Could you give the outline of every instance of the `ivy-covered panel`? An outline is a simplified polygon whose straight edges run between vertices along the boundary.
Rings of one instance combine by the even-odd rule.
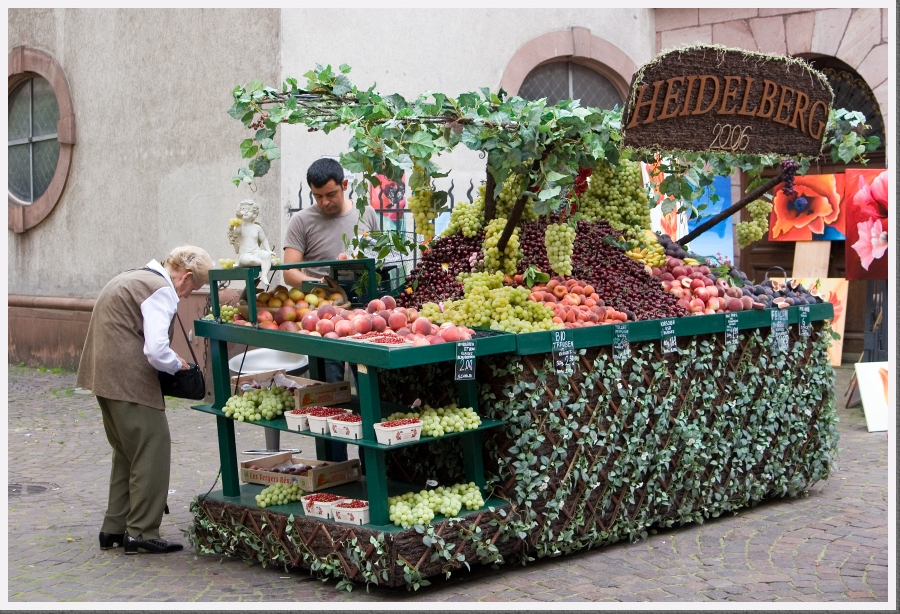
[[[834,376],[826,351],[833,335],[827,325],[817,324],[810,337],[800,337],[794,328],[786,353],[771,345],[767,329],[742,331],[736,344],[725,345],[721,334],[679,339],[677,352],[662,354],[659,343],[632,344],[629,359],[614,359],[611,346],[581,350],[580,368],[569,376],[556,374],[547,355],[490,357],[479,360],[480,412],[490,418],[507,420],[507,427],[486,438],[489,487],[511,503],[509,529],[526,542],[526,552],[540,557],[646,535],[648,528],[694,523],[774,497],[799,495],[818,480],[828,478],[837,443]],[[399,479],[416,483],[432,478],[451,484],[462,475],[461,452],[446,441],[408,448],[390,454],[389,471]],[[404,403],[417,397],[430,404],[453,401],[452,365],[433,365],[403,372],[383,372],[382,390]]]

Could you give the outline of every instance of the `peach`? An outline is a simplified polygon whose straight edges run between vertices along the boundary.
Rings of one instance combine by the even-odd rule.
[[[720,310],[723,304],[718,297],[710,297],[707,302],[707,308],[716,311]]]
[[[352,322],[347,320],[340,320],[334,324],[334,331],[337,335],[341,337],[345,337],[351,335],[355,333],[355,328]]]
[[[671,268],[671,275],[676,277],[687,276],[688,273],[685,267],[681,266],[678,266]]]
[[[387,309],[379,311],[375,315],[381,316],[380,317],[387,323],[391,314],[391,311]]]
[[[398,329],[394,329],[397,335],[402,337],[406,337],[411,335],[411,331],[407,328],[406,327],[402,327]]]
[[[693,290],[693,296],[698,299],[705,302],[711,300],[711,295],[709,290],[703,286],[701,286]]]
[[[309,308],[309,304],[307,301],[303,300],[298,300],[300,301],[296,301],[295,307],[298,309],[307,309]]]
[[[691,299],[689,309],[691,313],[702,313],[706,306],[705,301],[698,298]]]
[[[414,347],[419,347],[427,346],[431,345],[427,338],[423,337],[419,338],[414,339],[413,344]]]
[[[676,279],[676,278],[672,273],[668,272],[665,272],[660,275],[659,276],[660,279],[666,281],[671,281]]]
[[[385,295],[380,299],[388,310],[393,310],[396,306],[395,298],[389,295]]]
[[[397,311],[390,314],[387,320],[388,326],[395,331],[397,331],[402,328],[406,326],[408,320],[407,316],[403,313]]]
[[[554,295],[558,298],[563,298],[567,294],[566,287],[561,285],[557,285],[552,291]]]
[[[373,330],[377,332],[384,332],[387,328],[387,323],[384,318],[378,315],[372,317],[371,325]]]
[[[738,298],[732,297],[726,298],[726,306],[728,311],[735,312],[740,311],[744,309],[743,301]],[[752,298],[751,301],[751,308],[752,306]]]
[[[413,333],[421,334],[426,336],[432,334],[432,323],[425,318],[417,318],[413,323],[411,329]]]
[[[324,335],[322,335],[326,338],[339,338],[339,335],[336,333],[332,331],[333,332],[329,332]]]
[[[323,335],[323,336],[334,331],[334,324],[328,319],[320,319],[316,325],[316,331]]]
[[[363,334],[370,332],[372,329],[372,324],[371,317],[367,316],[359,315],[360,316],[355,316],[352,320],[356,332]]]
[[[337,311],[333,305],[329,304],[321,305],[317,310],[317,315],[322,319],[330,319],[336,315]]]
[[[703,279],[694,279],[689,282],[688,286],[693,290],[699,289],[700,288],[704,288],[706,285]]]
[[[446,328],[443,332],[442,336],[445,341],[449,342],[453,342],[461,340],[462,332],[455,326],[451,325],[450,327]]]
[[[739,300],[741,301],[743,306],[744,310],[748,310],[752,308],[757,308],[754,301],[751,297],[747,296],[742,296]]]
[[[678,266],[684,266],[684,261],[680,259],[672,257],[673,258],[668,259],[666,265],[670,270]]]
[[[408,312],[408,321],[411,322],[415,321],[419,316],[418,310],[414,309],[409,309]]]
[[[374,299],[369,302],[366,308],[366,311],[371,314],[386,309],[386,306],[384,302],[378,299]]]
[[[309,331],[307,334],[310,336],[322,337],[322,336],[319,332],[315,331]]]
[[[429,342],[429,343],[433,345],[441,344],[446,342],[443,338],[437,335],[431,335],[427,338]]]

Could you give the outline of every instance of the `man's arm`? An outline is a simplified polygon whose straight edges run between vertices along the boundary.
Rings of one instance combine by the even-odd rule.
[[[286,283],[293,287],[300,288],[303,281],[310,281],[323,282],[322,278],[315,277],[307,275],[303,269],[287,269],[283,271],[283,276]],[[284,247],[284,263],[287,264],[301,262],[304,260],[301,252],[293,248]]]

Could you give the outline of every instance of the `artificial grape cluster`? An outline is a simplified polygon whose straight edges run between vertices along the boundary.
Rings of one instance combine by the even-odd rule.
[[[550,268],[560,276],[572,276],[572,266],[571,257],[576,233],[574,227],[569,224],[549,224],[546,229],[544,241]]]
[[[783,180],[782,187],[782,191],[785,196],[790,197],[795,196],[796,192],[794,188],[795,176],[800,167],[799,163],[791,159],[784,159],[780,164]]]
[[[584,220],[592,222],[606,219],[614,228],[623,229],[630,226],[642,229],[650,229],[650,211],[647,194],[644,188],[640,163],[622,159],[618,167],[613,167],[607,161],[602,161],[595,167],[587,189],[578,200],[578,210]]]
[[[232,323],[234,320],[234,315],[238,312],[238,308],[230,305],[221,305],[219,310],[221,322],[226,323]]]
[[[456,280],[459,273],[466,273],[476,270],[483,260],[482,244],[484,232],[479,230],[473,237],[467,237],[461,233],[435,239],[425,251],[417,265],[406,277],[408,288],[397,297],[397,305],[403,307],[418,307],[425,302],[459,298],[463,295],[461,283]]]
[[[277,416],[282,415],[285,409],[293,407],[293,393],[284,387],[275,385],[270,388],[251,389],[240,395],[229,397],[223,410],[226,416],[241,421],[253,422],[264,419],[270,420]]]
[[[484,263],[484,269],[488,272],[500,271],[509,275],[515,275],[517,266],[522,257],[522,252],[519,246],[518,226],[514,229],[502,253],[498,247],[499,240],[507,223],[507,217],[498,217],[489,222],[485,229],[485,235],[483,243]]]
[[[739,222],[736,226],[735,230],[738,242],[738,246],[742,249],[759,240],[765,236],[769,228],[769,216],[772,210],[772,203],[761,199],[757,199],[748,204],[746,207],[750,215],[750,220]]]
[[[442,233],[442,236],[447,237],[460,232],[466,237],[475,237],[484,225],[484,185],[479,188],[481,192],[480,201],[477,199],[472,203],[464,202],[454,205],[448,225]]]
[[[415,525],[423,525],[434,519],[436,513],[451,517],[456,516],[464,507],[470,511],[479,509],[484,506],[484,501],[481,491],[474,482],[453,485],[449,487],[440,486],[433,490],[422,490],[417,493],[411,492],[399,496],[389,497],[389,518],[396,525],[405,528],[409,528]]]
[[[423,236],[427,244],[434,236],[435,232],[434,221],[437,217],[437,213],[434,209],[432,196],[434,191],[430,188],[427,188],[415,191],[407,201],[409,208],[413,213],[416,233]]]
[[[299,500],[304,493],[297,483],[287,484],[275,483],[266,487],[255,497],[257,505],[261,508],[264,508],[276,505],[284,505]]]
[[[577,231],[573,254],[573,276],[590,284],[606,305],[626,313],[630,320],[659,319],[686,315],[686,310],[678,304],[675,296],[664,290],[657,280],[647,273],[643,265],[631,259],[619,248],[604,241],[607,236],[621,242],[622,234],[605,221],[590,223],[583,220],[577,223]]]
[[[443,310],[436,303],[424,303],[419,314],[436,323],[450,322],[458,326],[482,327],[514,333],[529,332],[559,328],[552,320],[554,312],[544,306],[528,300],[529,292],[528,288],[503,286],[503,274],[498,272],[493,274],[475,273],[464,278],[464,299],[443,302]]]
[[[405,420],[422,421],[422,435],[437,437],[450,433],[476,429],[481,425],[481,419],[471,407],[460,408],[455,403],[445,407],[434,408],[424,404],[422,412],[395,413],[388,417],[389,421],[401,422]]]

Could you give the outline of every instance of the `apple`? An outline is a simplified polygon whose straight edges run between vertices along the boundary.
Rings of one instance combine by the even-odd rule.
[[[296,332],[300,330],[298,325],[293,321],[283,321],[279,326],[279,330],[290,332]]]
[[[304,294],[301,290],[296,288],[291,288],[288,293],[289,298],[295,302],[296,302],[304,298]]]
[[[257,297],[257,301],[264,303],[266,303],[273,298],[273,294],[266,292],[262,292],[264,293],[260,293]]]
[[[312,332],[316,330],[317,325],[320,320],[318,316],[312,312],[304,316],[301,322],[301,327],[305,330]]]
[[[310,307],[314,308],[319,305],[320,299],[317,295],[311,293],[306,295],[305,300],[309,305]]]
[[[257,321],[260,323],[273,321],[274,317],[272,313],[268,311],[257,311]]]
[[[689,287],[694,291],[700,288],[704,288],[706,285],[703,279],[692,279],[689,284],[688,288]]]
[[[263,329],[272,330],[278,330],[279,328],[277,324],[273,321],[267,321],[267,322],[260,323],[259,328]]]
[[[282,306],[274,315],[274,321],[280,325],[284,322],[288,321],[291,322],[295,322],[297,316],[296,311],[293,307],[289,306]]]
[[[283,291],[278,291],[280,292],[275,293],[275,298],[277,298],[283,302],[284,301],[289,299],[289,296],[287,292]]]
[[[711,300],[711,293],[706,287],[702,285],[693,289],[693,296],[705,302]]]

